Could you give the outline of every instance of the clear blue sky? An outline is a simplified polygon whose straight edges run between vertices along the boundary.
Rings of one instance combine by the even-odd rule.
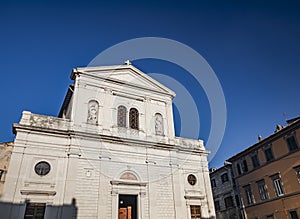
[[[132,38],[152,36],[169,38],[183,43],[194,49],[206,59],[215,72],[223,88],[227,104],[227,126],[222,145],[210,165],[219,167],[226,159],[256,142],[258,133],[265,137],[274,131],[276,124],[285,124],[284,111],[287,118],[292,118],[300,115],[299,87],[300,77],[299,71],[300,67],[300,5],[295,1],[252,1],[241,3],[237,1],[156,1],[115,1],[104,3],[97,1],[9,1],[0,3],[0,66],[1,76],[0,141],[13,141],[12,124],[18,122],[24,109],[38,114],[57,115],[70,81],[69,76],[72,68],[86,65],[103,50],[115,44]],[[132,63],[145,72],[162,72],[175,76],[183,84],[188,87],[196,100],[200,114],[201,126],[199,138],[206,140],[210,130],[210,110],[207,99],[202,89],[176,66],[156,60],[143,60]],[[180,124],[176,123],[177,130]]]

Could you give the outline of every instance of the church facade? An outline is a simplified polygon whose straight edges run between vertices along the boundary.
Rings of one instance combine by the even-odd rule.
[[[178,219],[201,218],[215,218],[215,214],[208,169],[207,156],[209,152],[205,149],[203,141],[176,137],[174,130],[172,103],[175,93],[150,77],[129,63],[124,65],[78,68],[72,70],[71,78],[74,82],[69,88],[58,117],[45,116],[23,111],[21,121],[12,128],[16,135],[14,146],[1,201],[2,205],[1,214],[6,218],[80,218],[143,219],[174,218]]]

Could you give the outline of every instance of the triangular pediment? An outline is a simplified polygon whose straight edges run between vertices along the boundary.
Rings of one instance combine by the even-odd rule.
[[[98,79],[104,81],[108,81],[116,83],[134,87],[159,93],[172,96],[173,98],[176,94],[171,90],[154,79],[135,67],[131,65],[119,65],[117,66],[108,66],[92,67],[80,68],[74,69],[72,75],[76,73],[87,75]]]

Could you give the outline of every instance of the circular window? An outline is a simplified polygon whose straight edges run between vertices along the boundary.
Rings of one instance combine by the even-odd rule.
[[[41,176],[47,175],[50,171],[50,164],[48,162],[42,161],[38,163],[35,166],[35,170],[36,174],[40,175]]]
[[[189,177],[187,179],[190,185],[195,185],[197,181],[197,179],[195,175],[191,174],[187,176]]]

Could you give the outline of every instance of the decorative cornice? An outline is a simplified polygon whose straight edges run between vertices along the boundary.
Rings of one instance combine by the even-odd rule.
[[[72,80],[75,80],[76,76],[76,75],[80,76],[80,74],[86,75],[87,76],[96,78],[102,80],[108,81],[112,83],[116,83],[124,85],[132,86],[140,89],[153,91],[162,94],[170,96],[173,98],[177,95],[173,91],[168,88],[152,78],[145,73],[140,70],[132,65],[114,65],[112,66],[98,66],[92,67],[76,68],[72,70],[71,77]],[[102,77],[98,75],[92,74],[90,73],[97,72],[114,72],[121,71],[119,70],[123,71],[125,70],[133,72],[151,83],[156,85],[158,87],[163,90],[163,92],[161,91],[150,89],[146,87],[141,86],[127,82],[113,78]]]
[[[184,198],[187,199],[205,199],[205,196],[203,195],[185,195]]]
[[[298,129],[300,126],[300,120],[298,120],[293,123],[272,134],[266,138],[258,142],[242,151],[228,159],[228,161],[232,162],[247,154],[273,142],[278,139],[288,134],[292,131]]]
[[[23,195],[49,195],[53,196],[56,195],[56,191],[39,190],[20,190],[20,193]]]
[[[80,138],[87,138],[105,141],[114,143],[119,144],[125,143],[139,146],[144,145],[142,146],[153,148],[170,150],[179,151],[184,151],[190,153],[201,154],[208,155],[210,152],[202,148],[195,148],[185,147],[180,145],[163,143],[144,140],[127,138],[115,136],[106,135],[95,133],[91,133],[79,131],[69,130],[61,130],[43,127],[37,127],[29,125],[21,124],[15,124],[13,125],[14,133],[15,133],[20,129],[29,131],[44,132],[52,134],[56,134],[63,135],[67,137]]]
[[[146,182],[142,182],[134,180],[112,180],[109,182],[113,185],[125,185],[140,186],[146,186],[147,184]]]

